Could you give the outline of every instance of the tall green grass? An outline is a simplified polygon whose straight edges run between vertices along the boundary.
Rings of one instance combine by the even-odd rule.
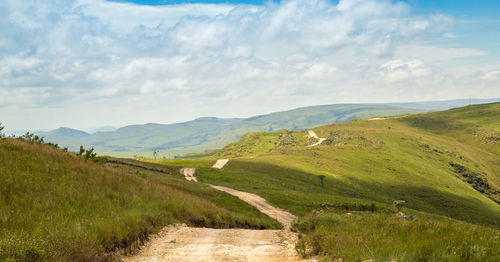
[[[105,255],[119,248],[125,247],[137,239],[143,239],[149,234],[171,223],[185,223],[192,226],[205,226],[219,228],[239,227],[246,228],[278,228],[279,224],[238,199],[200,184],[185,181],[181,176],[164,174],[126,166],[94,163],[71,153],[66,153],[47,145],[33,144],[11,139],[0,139],[0,261],[92,261],[112,258]]]
[[[483,262],[488,261],[500,261],[500,230],[475,225],[445,218],[418,214],[416,220],[406,220],[392,214],[378,213],[354,213],[350,215],[339,213],[326,213],[318,215],[310,215],[300,219],[295,228],[300,234],[300,240],[296,247],[299,253],[304,257],[321,256],[326,261],[331,261],[339,258],[343,261],[362,261],[370,259],[377,261],[471,261]]]

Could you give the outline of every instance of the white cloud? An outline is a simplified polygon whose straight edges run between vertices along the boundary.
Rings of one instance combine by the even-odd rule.
[[[398,60],[393,60],[386,63],[381,66],[381,73],[387,82],[391,83],[396,82],[403,81],[407,81],[411,79],[424,78],[428,79],[433,73],[431,69],[425,65],[419,60],[406,61]]]
[[[452,37],[454,18],[445,15],[415,16],[404,2],[381,0],[342,0],[337,4],[329,0],[285,0],[280,3],[269,2],[262,6],[218,4],[194,4],[155,6],[145,6],[96,0],[77,0],[27,1],[7,0],[0,8],[0,104],[2,111],[19,110],[8,120],[16,126],[30,122],[16,120],[20,114],[33,115],[32,125],[37,126],[49,119],[30,111],[23,111],[18,108],[61,108],[61,120],[64,114],[73,115],[65,125],[76,126],[78,116],[93,122],[86,125],[114,124],[121,125],[132,122],[166,122],[183,120],[203,115],[244,116],[311,104],[342,102],[368,102],[398,100],[406,94],[409,99],[428,99],[429,90],[446,90],[457,96],[466,94],[448,91],[455,85],[456,90],[465,90],[465,84],[489,78],[489,83],[476,93],[490,95],[498,79],[492,68],[482,68],[480,72],[465,66],[458,71],[449,66],[459,59],[486,55],[484,51],[468,48],[453,48],[429,44],[430,37]],[[118,123],[112,119],[86,119],[79,104],[92,104],[96,114],[114,108],[110,115],[127,112],[127,118]],[[171,111],[184,108],[174,116]]]
[[[483,76],[481,78],[485,80],[492,81],[500,81],[500,70],[496,70],[487,73]]]

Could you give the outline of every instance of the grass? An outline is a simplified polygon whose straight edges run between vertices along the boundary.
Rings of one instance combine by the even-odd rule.
[[[48,145],[36,144],[10,139],[0,139],[0,261],[94,261],[98,259],[111,259],[105,255],[138,239],[143,239],[149,234],[157,231],[167,224],[176,223],[185,223],[192,226],[203,226],[219,228],[239,227],[244,228],[278,228],[279,224],[238,199],[200,184],[185,181],[180,175],[159,173],[122,165],[95,163],[71,153],[66,153]]]
[[[497,261],[498,255],[498,237],[500,225],[499,185],[500,173],[500,145],[498,137],[500,130],[500,103],[473,106],[441,112],[421,114],[375,121],[361,119],[348,123],[339,123],[312,129],[321,137],[327,138],[323,144],[312,148],[305,145],[311,144],[304,131],[257,132],[245,135],[239,142],[230,144],[211,158],[196,160],[160,160],[161,164],[198,167],[197,173],[199,181],[231,187],[240,190],[259,194],[273,204],[289,211],[307,221],[313,212],[319,210],[329,214],[321,215],[316,230],[304,231],[304,255],[318,254],[330,259],[340,257],[350,261],[372,258],[376,261],[385,261],[393,258],[404,261]],[[419,220],[409,222],[386,213],[394,200],[405,200],[408,212],[418,214]],[[376,213],[356,215],[354,219],[348,220],[343,215],[332,213],[341,210],[369,210],[373,205]],[[210,169],[216,158],[231,158],[230,162],[221,170]],[[310,253],[319,245],[319,251]],[[319,176],[324,176],[323,184]],[[359,239],[367,239],[365,244]]]
[[[310,215],[300,219],[295,228],[300,234],[300,240],[296,247],[298,252],[304,257],[321,256],[324,261],[334,261],[340,257],[346,261],[363,261],[371,259],[375,261],[470,261],[500,261],[500,231],[488,228],[445,218],[418,214],[418,220],[405,220],[392,214],[378,213],[353,213],[349,215],[341,213],[326,213],[318,215]]]
[[[213,156],[217,154],[220,150],[221,149],[208,149],[200,153],[188,153],[181,156],[182,159],[194,159],[205,158]]]

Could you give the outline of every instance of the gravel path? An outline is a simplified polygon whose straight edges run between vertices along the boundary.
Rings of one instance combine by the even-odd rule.
[[[148,262],[171,261],[202,262],[229,261],[271,262],[286,261],[304,261],[297,256],[294,244],[297,240],[297,235],[289,230],[296,217],[288,212],[272,206],[263,198],[255,194],[244,192],[221,186],[209,185],[214,188],[226,192],[239,198],[271,217],[276,219],[284,225],[285,230],[264,230],[230,229],[192,228],[185,225],[166,226],[161,232],[153,236],[148,243],[136,255],[122,258],[124,262]]]
[[[325,138],[319,138],[315,132],[311,130],[308,130],[308,134],[310,138],[315,138],[319,140],[315,143],[307,146],[309,147],[313,147],[319,145],[325,141],[327,139]]]

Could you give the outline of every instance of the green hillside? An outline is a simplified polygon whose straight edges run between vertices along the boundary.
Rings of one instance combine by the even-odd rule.
[[[157,231],[167,224],[176,223],[185,223],[192,226],[201,226],[221,228],[235,227],[248,228],[278,228],[279,224],[238,199],[202,184],[188,182],[173,169],[151,164],[147,165],[163,172],[149,171],[145,169],[115,164],[105,164],[103,158],[95,162],[72,153],[68,153],[49,145],[28,142],[0,137],[0,261],[105,261],[111,258],[110,252],[129,245],[136,240],[145,238],[150,233]]]
[[[230,143],[238,141],[245,133],[259,131],[275,131],[283,129],[298,130],[335,122],[347,122],[359,118],[383,115],[385,116],[419,112],[415,110],[385,105],[371,105],[354,104],[350,105],[337,105],[315,106],[302,108],[243,119],[223,119],[212,117],[201,118],[183,123],[171,124],[157,124],[135,125],[123,127],[111,132],[100,132],[87,136],[61,136],[59,132],[42,133],[41,135],[48,134],[46,140],[68,148],[76,152],[81,144],[87,147],[93,146],[96,150],[104,155],[110,155],[118,157],[133,157],[134,155],[152,157],[152,150],[159,150],[158,157],[171,157],[187,153],[205,151],[203,150],[221,148]]]
[[[215,155],[216,158],[231,158],[230,162],[221,170],[203,168],[209,160],[200,160],[199,164],[191,160],[184,165],[200,165],[199,180],[259,194],[274,204],[300,216],[307,226],[296,229],[304,233],[304,255],[320,254],[329,257],[339,256],[353,261],[370,257],[382,261],[393,259],[400,261],[494,261],[489,258],[500,258],[499,250],[491,248],[500,245],[500,194],[499,187],[500,171],[499,139],[500,123],[500,103],[470,106],[446,111],[375,120],[358,120],[348,123],[339,123],[312,129],[321,137],[327,138],[324,143],[315,147],[306,147],[316,141],[306,138],[306,131],[259,132],[245,135],[239,142],[229,145]],[[394,200],[405,200],[404,212],[419,217],[418,222],[403,222],[392,214]],[[372,213],[353,214],[358,218],[353,220],[341,215],[344,211],[376,211]],[[339,250],[335,241],[349,233],[356,236],[345,240],[344,250]],[[156,160],[168,165],[183,165],[182,161]],[[437,244],[435,238],[445,238],[445,245]],[[382,235],[377,238],[372,235],[377,231]],[[464,249],[466,254],[459,254],[456,250]],[[361,237],[366,237],[366,243],[360,242]],[[384,223],[394,226],[386,228]],[[319,176],[325,176],[323,183]],[[403,244],[411,240],[412,244]]]

